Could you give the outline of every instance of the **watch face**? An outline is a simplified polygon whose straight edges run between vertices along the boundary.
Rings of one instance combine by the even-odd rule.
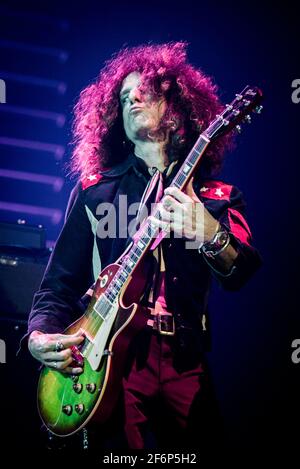
[[[201,248],[204,253],[209,257],[213,257],[219,253],[217,252],[221,252],[223,247],[229,242],[229,234],[226,230],[222,229],[224,230],[218,232],[211,243],[204,243]]]

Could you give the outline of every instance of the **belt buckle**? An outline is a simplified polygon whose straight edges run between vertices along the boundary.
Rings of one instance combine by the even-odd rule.
[[[157,327],[159,334],[163,335],[174,336],[175,334],[175,328],[174,317],[170,315],[162,314],[158,314],[156,315],[157,323]],[[171,331],[165,330],[163,330],[162,326],[164,323],[164,319],[163,321],[162,316],[168,317],[168,318],[172,319],[172,329]]]

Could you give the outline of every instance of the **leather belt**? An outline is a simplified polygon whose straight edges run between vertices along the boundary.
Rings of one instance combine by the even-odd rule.
[[[153,319],[148,319],[147,324],[148,325],[158,332],[161,335],[175,336],[175,326],[174,319],[173,315],[164,313],[157,313],[152,315]]]

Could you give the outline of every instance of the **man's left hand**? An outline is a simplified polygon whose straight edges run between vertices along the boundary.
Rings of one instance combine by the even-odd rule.
[[[200,244],[209,240],[213,237],[219,224],[204,206],[195,193],[192,184],[194,179],[191,179],[184,192],[175,187],[170,187],[165,189],[163,198],[159,208],[162,219],[155,223],[161,228],[165,230],[168,225],[177,236],[196,241]]]

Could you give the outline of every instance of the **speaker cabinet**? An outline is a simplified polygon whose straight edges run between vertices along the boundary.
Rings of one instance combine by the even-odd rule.
[[[8,317],[27,318],[30,311],[34,294],[39,287],[49,258],[50,250],[31,250],[12,248],[0,248],[0,295],[1,299],[0,308],[0,316]]]

